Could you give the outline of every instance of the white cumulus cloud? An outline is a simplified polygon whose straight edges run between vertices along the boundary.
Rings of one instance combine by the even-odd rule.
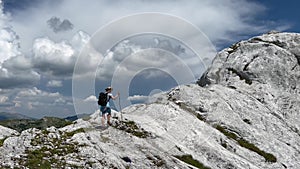
[[[259,33],[271,29],[275,29],[277,25],[263,25],[254,19],[266,9],[258,3],[246,0],[200,0],[192,0],[188,1],[182,0],[149,1],[137,0],[128,1],[90,0],[87,2],[80,0],[63,0],[56,3],[50,4],[41,2],[36,4],[36,8],[30,8],[14,13],[13,18],[12,25],[23,40],[21,46],[26,49],[30,48],[33,41],[37,36],[45,35],[56,41],[71,38],[76,31],[80,30],[84,30],[90,34],[92,34],[100,28],[111,21],[121,17],[141,12],[157,12],[166,13],[180,17],[192,23],[201,29],[211,40],[215,41],[227,39],[235,39],[230,36],[233,34],[237,35],[250,33]],[[58,16],[61,18],[66,18],[71,21],[74,26],[73,29],[63,34],[54,33],[48,26],[46,21],[53,16]],[[26,20],[30,20],[30,25]],[[134,26],[140,26],[137,24]]]
[[[132,102],[147,102],[149,98],[149,96],[139,95],[132,95],[134,96],[129,96],[127,99]]]
[[[76,60],[76,56],[74,56],[74,52],[75,53],[73,49],[70,45],[63,41],[59,43],[56,43],[46,38],[40,38],[42,39],[37,39],[34,41],[33,48],[33,63],[35,68],[37,68],[47,74],[52,75],[71,74]]]
[[[49,80],[46,86],[49,87],[62,87],[63,86],[62,81],[58,80],[51,80],[50,82]]]
[[[96,96],[92,95],[84,99],[84,102],[97,102],[98,100]]]
[[[0,0],[0,88],[8,88],[21,87],[30,86],[37,83],[40,79],[40,75],[38,73],[31,69],[31,64],[30,60],[21,53],[19,49],[19,38],[15,31],[12,28],[10,24],[10,19],[7,15],[3,13],[2,2]]]
[[[35,87],[31,88],[33,89],[28,89],[20,91],[17,96],[18,97],[33,97],[38,96],[53,97],[58,97],[60,94],[58,92],[52,93],[47,92],[39,89]]]
[[[0,1],[0,64],[4,61],[13,56],[19,55],[20,54],[19,47],[19,42],[17,34],[13,31],[9,22],[9,17],[3,13],[2,1]]]
[[[33,70],[27,69],[29,70],[6,69],[8,68],[2,67],[0,67],[0,88],[5,88],[3,89],[12,88],[19,88],[31,86],[39,82],[40,78],[40,74],[39,74]]]
[[[7,102],[9,98],[6,96],[0,96],[0,104],[3,103]]]
[[[18,38],[15,32],[12,31],[11,28],[7,27],[2,27],[2,29],[0,24],[0,63],[1,63],[6,60],[10,58],[11,57],[18,55],[22,52],[19,51],[19,43]]]
[[[20,89],[12,100],[13,104],[14,102],[14,107],[10,107],[10,110],[14,112],[27,112],[27,116],[28,115],[32,117],[42,117],[46,115],[50,116],[65,117],[74,113],[74,111],[71,97],[65,96],[57,92],[50,92],[44,91],[35,87],[31,88],[25,89]]]

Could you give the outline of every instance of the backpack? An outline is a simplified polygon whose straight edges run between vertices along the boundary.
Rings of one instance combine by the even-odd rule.
[[[108,101],[107,97],[107,93],[101,92],[99,94],[98,101],[98,105],[105,106],[106,106],[106,105]]]

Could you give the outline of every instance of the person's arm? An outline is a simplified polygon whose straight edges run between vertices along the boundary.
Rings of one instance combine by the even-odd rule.
[[[116,96],[111,95],[113,96],[110,97],[114,100],[118,98],[120,94],[119,91]]]

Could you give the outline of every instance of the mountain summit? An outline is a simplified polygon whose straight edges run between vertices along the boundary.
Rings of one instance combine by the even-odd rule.
[[[292,33],[273,33],[275,32],[252,38],[235,44],[218,53],[211,66],[196,84],[179,86],[167,92],[154,95],[155,101],[150,104],[141,104],[133,105],[122,110],[123,118],[121,119],[119,113],[113,111],[118,117],[108,129],[97,129],[102,122],[97,111],[88,118],[78,119],[73,124],[60,128],[51,127],[44,130],[30,129],[18,132],[1,126],[0,141],[0,167],[51,168],[156,168],[178,168],[245,169],[300,169],[300,82],[300,34]]]

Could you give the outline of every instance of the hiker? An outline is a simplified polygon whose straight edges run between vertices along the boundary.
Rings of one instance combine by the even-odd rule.
[[[104,126],[105,118],[105,114],[107,114],[107,124],[110,125],[111,125],[110,119],[111,115],[111,110],[109,101],[111,100],[109,99],[113,99],[114,100],[120,96],[119,91],[116,96],[112,96],[114,95],[111,93],[113,89],[112,87],[108,87],[104,90],[107,92],[103,93],[101,92],[99,96],[98,104],[100,105],[100,110],[102,114],[102,118],[101,120],[102,126]],[[100,99],[102,98],[104,97],[104,99]]]

